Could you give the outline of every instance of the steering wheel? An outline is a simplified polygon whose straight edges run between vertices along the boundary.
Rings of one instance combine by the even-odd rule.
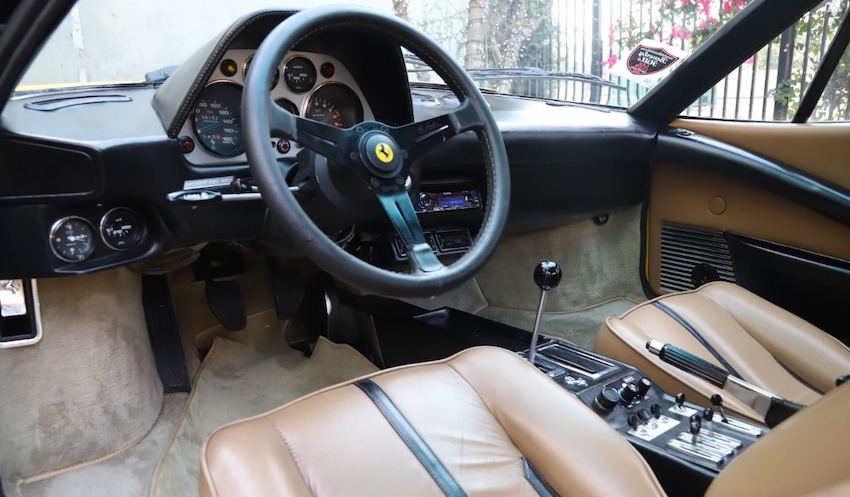
[[[509,166],[503,140],[488,106],[476,85],[458,63],[433,40],[413,26],[395,17],[367,9],[334,6],[311,8],[292,15],[270,32],[255,54],[243,91],[242,110],[246,151],[251,171],[272,216],[281,223],[292,239],[319,267],[348,284],[379,294],[403,297],[419,297],[436,295],[459,285],[474,275],[486,261],[496,246],[505,224],[510,194]],[[391,126],[375,121],[363,122],[345,130],[293,115],[273,103],[268,91],[274,72],[287,53],[307,36],[339,26],[354,26],[373,31],[403,46],[429,65],[448,85],[460,101],[460,106],[446,115],[401,126]],[[357,174],[373,192],[404,244],[410,265],[409,273],[397,272],[374,266],[343,250],[310,219],[288,187],[269,144],[269,136],[283,136]],[[405,186],[412,164],[425,153],[457,134],[469,130],[475,132],[482,149],[487,178],[488,194],[481,228],[470,249],[451,265],[442,265],[428,244]]]

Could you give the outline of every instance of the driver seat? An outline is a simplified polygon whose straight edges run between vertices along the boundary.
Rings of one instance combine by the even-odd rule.
[[[645,460],[620,434],[570,393],[513,353],[492,347],[470,348],[446,360],[391,369],[316,392],[268,413],[219,428],[205,441],[201,459],[200,493],[203,497],[324,496],[447,496],[474,495],[503,496],[664,496],[664,491]],[[850,477],[845,464],[850,458],[850,431],[841,429],[850,406],[850,386],[843,386],[791,418],[753,445],[714,480],[706,495],[712,497],[727,495],[848,495]]]
[[[220,428],[209,437],[202,451],[200,486],[202,497],[319,496],[432,496],[449,495],[528,496],[551,495],[613,496],[617,495],[660,496],[665,494],[651,470],[635,449],[578,399],[515,354],[492,346],[469,349],[445,360],[390,369],[316,392],[268,413]],[[383,391],[408,428],[395,429],[387,419],[395,419],[394,408],[376,404],[365,390]],[[417,456],[399,434],[420,437],[433,456]]]

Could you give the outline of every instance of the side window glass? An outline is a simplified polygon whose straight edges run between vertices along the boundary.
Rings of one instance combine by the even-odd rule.
[[[826,86],[811,117],[808,122],[834,122],[839,121],[850,122],[850,45],[843,53],[839,63]],[[805,83],[811,80],[810,74],[807,79],[801,79],[800,86],[805,89]]]
[[[791,121],[835,34],[850,0],[826,0],[799,20],[713,87],[681,114],[690,117],[705,117],[732,120],[777,121]],[[850,87],[850,56],[846,51],[810,121],[850,121],[850,112],[848,108],[848,91]]]

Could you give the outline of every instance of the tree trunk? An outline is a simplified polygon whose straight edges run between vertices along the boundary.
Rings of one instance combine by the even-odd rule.
[[[486,67],[486,43],[489,32],[489,25],[487,22],[487,17],[486,0],[470,0],[469,4],[466,45],[466,51],[464,61],[464,66],[468,68],[482,68]]]

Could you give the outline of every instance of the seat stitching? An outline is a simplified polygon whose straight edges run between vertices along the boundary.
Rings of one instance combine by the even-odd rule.
[[[477,397],[495,423],[502,431],[507,439],[511,442],[518,453],[524,458],[524,455],[502,424],[490,408],[489,404],[484,399],[478,391],[450,362],[446,362],[445,365],[464,382]],[[536,491],[533,486],[524,476],[524,471],[521,470],[524,479],[531,489]]]
[[[279,437],[283,443],[285,445],[301,475],[302,479],[307,487],[310,488],[310,485],[305,477],[303,470],[295,451],[291,445],[283,432],[275,425],[267,419],[263,420],[269,425],[277,432]],[[315,495],[311,488],[311,494]]]

